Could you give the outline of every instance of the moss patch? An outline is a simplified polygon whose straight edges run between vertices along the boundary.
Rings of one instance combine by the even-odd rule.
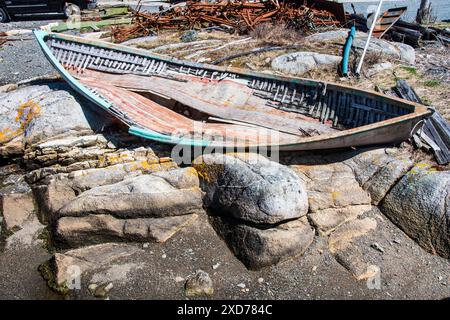
[[[407,72],[412,75],[416,76],[418,75],[417,70],[415,67],[405,66],[401,66],[401,69],[405,70]]]
[[[49,227],[47,227],[42,230],[42,232],[38,235],[38,239],[42,240],[43,242],[42,247],[52,254],[57,251],[57,249],[53,244],[51,240],[51,234],[48,228]]]
[[[427,80],[423,82],[424,86],[429,87],[438,87],[441,83],[441,81],[434,79],[430,79],[432,80]]]
[[[46,261],[38,267],[38,271],[40,272],[42,276],[47,282],[48,287],[55,292],[64,296],[66,296],[70,293],[70,289],[68,288],[66,283],[61,284],[63,285],[58,285],[56,282],[55,276],[53,271],[51,265],[50,261]]]

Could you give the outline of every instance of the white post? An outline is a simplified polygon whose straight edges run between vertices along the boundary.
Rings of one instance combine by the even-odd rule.
[[[371,27],[369,31],[368,38],[367,40],[362,54],[358,65],[355,73],[358,75],[360,74],[361,69],[364,58],[369,45],[370,40],[380,12],[383,0],[380,0],[376,11],[374,14],[373,21]]]

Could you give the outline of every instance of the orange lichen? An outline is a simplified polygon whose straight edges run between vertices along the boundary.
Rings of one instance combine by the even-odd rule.
[[[32,100],[28,100],[17,108],[17,113],[15,119],[16,122],[18,122],[18,126],[16,130],[9,127],[3,128],[5,129],[0,130],[0,143],[5,143],[11,140],[24,132],[25,128],[32,120],[40,115],[41,111],[41,107],[37,103]]]

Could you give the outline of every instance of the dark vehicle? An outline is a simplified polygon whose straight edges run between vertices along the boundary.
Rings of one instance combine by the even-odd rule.
[[[0,0],[0,22],[6,22],[16,15],[42,14],[47,13],[62,13],[67,17],[74,15],[79,15],[82,9],[88,9],[95,8],[97,4],[97,0]]]

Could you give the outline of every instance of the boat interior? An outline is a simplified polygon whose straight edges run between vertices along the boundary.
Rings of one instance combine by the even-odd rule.
[[[317,81],[295,78],[287,78],[251,72],[241,73],[231,72],[224,68],[119,50],[120,46],[104,47],[49,37],[46,43],[52,53],[65,69],[95,95],[100,96],[111,104],[110,111],[127,124],[147,128],[162,134],[205,139],[211,141],[243,142],[252,144],[277,138],[279,143],[296,143],[303,138],[323,135],[360,127],[402,116],[416,112],[414,106],[401,100],[374,93]]]

